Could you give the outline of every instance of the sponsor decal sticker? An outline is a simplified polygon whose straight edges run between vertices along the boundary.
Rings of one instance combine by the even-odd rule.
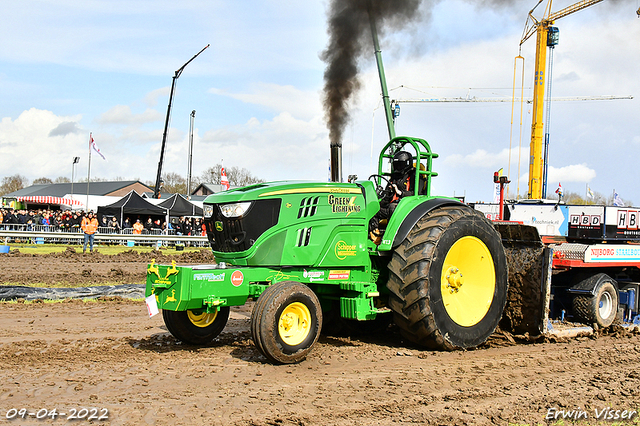
[[[629,245],[608,245],[601,244],[589,247],[585,254],[585,262],[637,262],[640,257],[640,247]]]
[[[330,270],[329,273],[328,279],[331,280],[345,280],[349,279],[350,274],[350,270]]]
[[[238,287],[238,286],[242,285],[244,278],[243,273],[239,270],[237,270],[232,273],[231,278],[231,282],[234,286]]]
[[[194,274],[194,280],[196,281],[200,281],[217,282],[224,281],[225,277],[225,273],[202,273],[200,274]]]
[[[341,240],[337,242],[334,250],[336,256],[339,260],[343,260],[350,256],[356,256],[356,245],[350,245],[345,242]]]
[[[303,277],[307,279],[312,282],[315,281],[324,281],[324,277],[325,271],[307,271],[305,268],[303,271]]]
[[[356,196],[348,197],[341,197],[332,195],[328,195],[328,202],[331,207],[333,213],[346,213],[346,216],[348,216],[352,213],[359,213],[361,210],[361,206],[355,204]]]
[[[173,302],[177,302],[177,300],[175,297],[175,293],[176,293],[175,289],[172,289],[171,294],[172,295],[167,295],[164,303]]]

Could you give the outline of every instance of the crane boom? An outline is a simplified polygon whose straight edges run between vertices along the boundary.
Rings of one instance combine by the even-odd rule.
[[[503,103],[516,101],[517,102],[523,101],[529,104],[533,102],[530,98],[523,99],[519,98],[482,97],[477,97],[456,97],[432,98],[410,99],[395,99],[391,101],[392,104],[409,103],[456,103],[479,102],[492,102]],[[604,95],[602,96],[591,96],[569,97],[556,97],[551,99],[555,102],[558,101],[580,101],[603,100],[618,100],[633,99],[632,95],[626,96]]]
[[[538,20],[533,13],[542,0],[540,0],[537,4],[529,13],[521,41],[520,46],[536,32],[536,49],[534,79],[532,125],[530,150],[528,199],[542,199],[543,189],[544,164],[543,153],[543,111],[545,90],[547,41],[550,26],[556,20],[598,3],[604,0],[583,0],[551,14],[552,0],[548,0],[543,18]]]
[[[604,0],[583,0],[554,13],[549,16],[548,20],[553,21],[557,20],[570,14],[576,12],[603,1]]]

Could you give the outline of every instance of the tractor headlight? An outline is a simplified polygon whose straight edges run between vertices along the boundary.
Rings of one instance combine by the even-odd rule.
[[[245,214],[251,205],[251,202],[243,202],[241,203],[233,203],[220,205],[220,208],[223,215],[228,218],[233,218],[241,216]]]
[[[203,207],[203,211],[204,217],[209,217],[213,216],[213,205],[206,205],[206,203]]]

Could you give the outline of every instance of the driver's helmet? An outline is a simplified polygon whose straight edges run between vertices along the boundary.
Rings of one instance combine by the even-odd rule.
[[[394,172],[403,172],[412,167],[412,155],[405,151],[399,151],[394,154],[392,165]]]

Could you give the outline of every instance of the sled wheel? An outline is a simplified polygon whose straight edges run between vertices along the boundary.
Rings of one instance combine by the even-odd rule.
[[[284,364],[295,363],[304,359],[311,350],[319,337],[322,321],[322,313],[319,301],[314,292],[305,285],[291,281],[286,281],[271,285],[262,293],[254,307],[251,317],[251,327],[252,337],[258,350],[271,362]]]
[[[479,213],[466,206],[447,206],[433,210],[420,219],[404,240],[395,250],[389,265],[390,276],[387,286],[390,291],[389,306],[394,313],[394,320],[405,337],[415,343],[432,348],[449,350],[474,347],[484,343],[493,332],[500,321],[507,297],[507,270],[506,259],[500,235],[491,223]]]
[[[216,313],[207,313],[203,310],[196,310],[178,311],[164,310],[162,311],[165,324],[170,333],[179,340],[185,343],[195,345],[204,345],[209,343],[219,335],[226,325],[229,315],[229,307],[220,307]]]
[[[597,279],[597,283],[595,287],[595,295],[578,295],[573,298],[573,309],[574,315],[579,321],[589,325],[596,324],[602,328],[610,326],[616,318],[618,311],[618,294],[612,278],[605,274],[599,274],[592,279]]]

